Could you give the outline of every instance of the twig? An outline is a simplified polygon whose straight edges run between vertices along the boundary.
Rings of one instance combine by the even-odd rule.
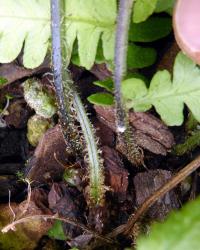
[[[168,192],[176,186],[188,176],[200,167],[200,156],[199,156],[176,174],[176,175],[163,186],[159,189],[152,195],[148,198],[146,200],[137,210],[135,214],[131,215],[127,223],[127,224],[122,225],[113,230],[112,232],[107,235],[106,236],[110,238],[113,238],[120,234],[129,235],[131,232],[135,223],[137,222],[139,218],[141,218],[152,205],[161,197],[162,197]]]
[[[32,194],[31,187],[31,182],[26,178],[25,177],[24,182],[26,182],[28,186],[27,191],[27,198],[26,202],[25,207],[22,212],[19,216],[18,218],[21,218],[28,210],[30,204],[31,198],[31,192]]]
[[[20,215],[16,217],[20,218],[27,212],[30,204],[31,198],[31,182],[26,178],[22,181],[26,182],[28,186],[27,191],[27,198],[26,202],[25,207]],[[9,189],[9,203],[8,205],[11,212],[13,216],[13,222],[15,221],[16,215],[13,209],[12,210],[10,199],[11,201],[11,192]]]
[[[30,220],[44,219],[45,220],[51,219],[52,220],[59,220],[70,224],[78,227],[85,231],[89,232],[91,234],[95,237],[100,239],[101,240],[105,242],[114,244],[115,242],[114,240],[107,237],[102,236],[96,233],[89,229],[85,226],[78,222],[68,218],[57,217],[59,216],[57,214],[53,215],[46,215],[42,214],[40,215],[35,215],[27,216],[23,218],[17,220],[13,222],[1,229],[2,234],[3,233],[6,233],[11,230],[15,230],[15,226],[19,224],[24,223]]]
[[[11,203],[11,192],[9,189],[9,204],[8,205],[11,212],[13,216],[12,222],[13,221],[14,221],[16,216],[15,213],[12,208]]]

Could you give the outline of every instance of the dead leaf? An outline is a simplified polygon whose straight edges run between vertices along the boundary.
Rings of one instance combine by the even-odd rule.
[[[28,69],[21,66],[15,61],[11,62],[12,63],[2,64],[0,66],[0,76],[5,78],[7,79],[7,83],[4,86],[9,84],[26,77],[29,77],[37,73],[38,74],[44,73],[45,72],[49,70],[48,62],[46,59],[43,64],[36,68],[32,69]]]
[[[83,197],[81,198],[82,195],[74,188],[67,187],[65,184],[61,183],[54,183],[48,196],[49,204],[54,214],[56,213],[57,214],[61,217],[73,219],[75,221],[79,222],[83,222],[82,213],[81,209],[84,203],[83,201]],[[66,235],[67,236],[71,238],[76,237],[76,236],[81,234],[83,232],[80,228],[73,225],[67,223],[63,223],[63,228]]]
[[[171,172],[164,170],[158,169],[156,170],[151,170],[147,172],[139,173],[135,176],[133,180],[136,193],[136,204],[139,206],[151,195],[158,189],[166,183],[172,176]],[[174,190],[171,190],[171,191],[157,201],[155,203],[149,210],[147,213],[149,217],[153,220],[164,220],[164,219],[168,213],[175,209],[179,208],[179,202]]]
[[[28,165],[29,170],[26,176],[31,180],[38,184],[39,183],[43,183],[61,178],[65,169],[69,166],[68,159],[68,155],[66,151],[66,145],[59,125],[56,125],[53,129],[48,129],[41,139],[34,153],[33,157],[29,160]]]
[[[91,234],[83,234],[81,235],[80,235],[74,238],[70,241],[68,241],[68,243],[70,246],[75,248],[76,247],[82,249],[83,249],[83,248],[88,246],[90,241],[93,239],[93,235]]]
[[[94,64],[92,68],[89,70],[100,80],[105,80],[105,79],[113,77],[112,76],[112,72],[108,70],[108,69],[105,63],[101,63],[103,64]]]
[[[4,119],[6,122],[7,126],[13,126],[16,128],[22,128],[26,127],[27,122],[29,117],[30,117],[31,113],[31,112],[30,108],[29,108],[24,100],[25,99],[19,99],[17,100],[13,100],[15,101],[11,102],[7,110],[8,110],[8,114]]]
[[[51,188],[50,193],[49,191],[48,198],[49,208],[52,209],[56,206],[57,203],[64,195],[62,191],[61,187],[58,183],[54,183]]]
[[[122,162],[117,152],[113,149],[106,146],[105,146],[101,148],[104,160],[105,172],[106,179],[105,182],[106,186],[110,187],[110,191],[119,202],[122,202],[126,200],[128,184],[128,177],[129,173],[128,172],[124,167]]]
[[[135,136],[136,143],[141,147],[150,151],[156,154],[166,155],[169,150],[170,150],[174,143],[174,138],[172,134],[169,130],[159,119],[148,113],[143,113],[139,112],[137,113],[133,112],[129,112],[129,120],[133,130],[133,136]],[[115,117],[115,113],[114,108],[111,107],[107,108],[99,106],[94,106],[97,113],[97,116],[101,122],[102,122],[112,129],[116,133]],[[123,154],[123,144],[117,147]]]

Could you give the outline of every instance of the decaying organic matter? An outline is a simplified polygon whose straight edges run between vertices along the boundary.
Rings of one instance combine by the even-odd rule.
[[[138,113],[129,112],[129,120],[131,127],[134,132],[132,136],[135,136],[136,143],[141,147],[150,151],[156,154],[166,155],[167,153],[172,147],[174,143],[174,139],[172,134],[166,126],[157,118],[148,113],[144,113],[136,112]],[[102,122],[110,128],[116,133],[115,120],[113,108],[106,108],[99,106],[94,106],[97,113],[97,116],[101,122]],[[126,156],[127,156],[126,152],[123,153],[123,144],[119,142],[117,148]]]

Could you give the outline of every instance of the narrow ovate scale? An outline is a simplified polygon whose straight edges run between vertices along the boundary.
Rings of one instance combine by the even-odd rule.
[[[198,0],[177,0],[174,11],[173,16],[173,24],[175,36],[177,42],[182,51],[189,57],[198,64],[200,64],[200,1]]]
[[[72,146],[73,153],[77,154],[84,154],[80,150],[82,142],[84,141],[85,146],[86,150],[85,155],[85,160],[88,166],[89,186],[89,194],[90,202],[91,206],[102,205],[104,201],[104,194],[105,190],[104,183],[103,162],[100,156],[100,153],[97,146],[97,140],[92,126],[88,118],[83,104],[77,92],[65,65],[61,54],[66,55],[64,50],[62,44],[60,33],[61,20],[60,13],[60,0],[51,0],[52,31],[52,54],[54,74],[54,82],[59,106],[60,112],[60,117],[62,128],[66,137],[66,141]],[[83,135],[83,141],[81,137],[79,137],[79,132],[75,124],[77,120],[80,124]]]

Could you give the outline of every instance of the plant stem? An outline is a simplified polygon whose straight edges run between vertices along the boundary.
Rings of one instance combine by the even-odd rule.
[[[68,106],[65,101],[65,97],[64,93],[65,93],[62,82],[63,82],[64,78],[63,73],[63,66],[61,43],[60,24],[61,20],[60,13],[60,1],[58,0],[51,0],[51,18],[52,40],[52,58],[53,64],[54,82],[59,109],[59,115],[62,128],[62,131],[67,144],[71,146],[73,152],[77,151],[76,150],[76,147],[73,142],[73,140],[70,136],[71,129],[68,125],[70,122],[69,110]],[[65,74],[65,80],[69,80],[68,74]],[[69,130],[69,133],[65,132]]]
[[[84,141],[86,145],[86,161],[89,167],[88,169],[89,175],[90,188],[89,192],[90,196],[90,205],[102,205],[104,198],[104,182],[103,163],[101,159],[100,154],[97,147],[97,142],[92,125],[88,119],[87,114],[79,96],[71,79],[70,75],[64,65],[62,58],[62,51],[64,56],[64,52],[62,49],[62,45],[60,35],[60,21],[61,23],[59,0],[51,0],[52,29],[52,45],[53,49],[52,53],[53,57],[54,77],[54,81],[59,105],[62,129],[64,134],[66,137],[66,141],[72,148],[72,152],[78,155],[82,154],[82,143],[78,128],[75,124],[78,120],[80,124],[84,137]]]
[[[133,4],[134,0],[120,0],[119,5],[119,12],[117,20],[116,40],[115,43],[115,66],[114,77],[115,89],[116,111],[116,115],[117,131],[123,133],[126,129],[126,120],[125,122],[126,114],[124,108],[122,97],[121,89],[121,85],[123,78],[125,75],[127,70],[126,68],[128,40],[128,34],[129,28],[132,9]]]
[[[127,156],[136,166],[140,165],[144,165],[143,157],[143,153],[137,144],[129,126],[128,115],[125,108],[121,91],[121,86],[123,78],[126,74],[127,70],[127,58],[128,38],[128,34],[131,16],[134,0],[119,0],[119,12],[117,20],[117,25],[115,47],[115,65],[114,78],[115,88],[116,122],[116,126],[118,134],[119,140],[125,145]]]

